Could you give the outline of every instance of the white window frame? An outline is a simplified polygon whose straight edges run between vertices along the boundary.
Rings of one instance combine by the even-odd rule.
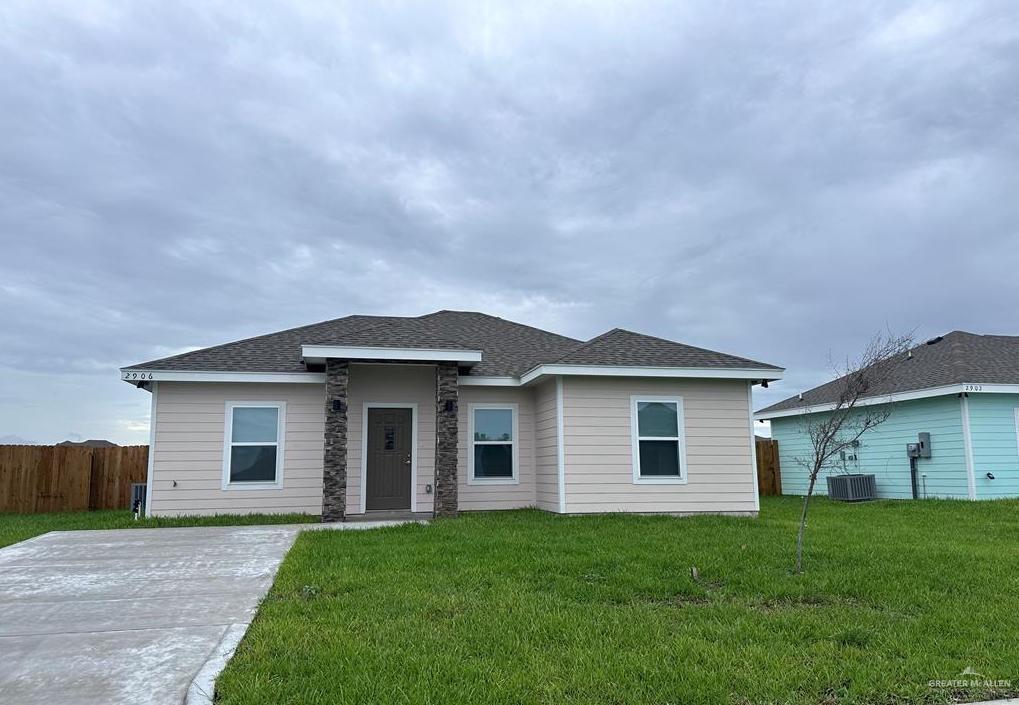
[[[682,396],[633,395],[630,397],[631,419],[632,467],[634,484],[687,484],[687,470],[684,405]],[[679,445],[678,453],[679,471],[678,476],[642,476],[640,469],[640,440],[652,441],[657,440],[678,441]],[[666,402],[676,404],[677,422],[677,436],[663,437],[640,436],[639,431],[638,404],[642,402]]]
[[[281,489],[283,485],[284,459],[286,430],[286,401],[264,401],[236,400],[225,402],[225,418],[222,485],[222,490],[268,490]],[[259,481],[255,482],[230,481],[231,450],[232,446],[265,446],[274,444],[266,442],[232,442],[233,413],[235,408],[276,408],[278,412],[276,465],[276,477],[274,482]]]
[[[468,445],[467,460],[468,470],[467,481],[469,485],[514,485],[519,484],[519,444],[518,403],[470,403],[468,407],[468,432],[467,437]],[[475,477],[475,445],[504,445],[508,443],[512,446],[512,476],[504,478],[481,478]],[[510,441],[475,441],[475,411],[480,409],[507,410],[511,411],[511,431],[512,437]]]

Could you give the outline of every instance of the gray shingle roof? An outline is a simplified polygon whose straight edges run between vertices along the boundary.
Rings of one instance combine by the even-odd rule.
[[[912,358],[907,355],[885,362],[887,372],[876,376],[883,379],[872,396],[880,396],[966,383],[989,384],[1019,384],[1019,336],[981,335],[960,331],[954,331],[911,348]],[[830,403],[836,400],[842,377],[802,393],[803,399],[794,396],[762,409],[758,413],[767,413]]]
[[[585,342],[478,312],[440,311],[418,317],[350,316],[216,346],[131,366],[126,369],[213,371],[306,372],[301,353],[301,345],[331,345],[482,350],[482,362],[471,368],[470,374],[476,376],[518,376],[541,364],[564,364],[687,367],[752,367],[780,369],[770,365],[618,329]]]
[[[571,351],[556,361],[556,364],[581,365],[610,365],[656,367],[731,368],[749,368],[782,369],[775,366],[731,355],[617,328],[596,337]]]

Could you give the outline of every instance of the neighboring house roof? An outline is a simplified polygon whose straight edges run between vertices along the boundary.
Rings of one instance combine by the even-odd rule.
[[[85,441],[77,442],[68,440],[55,444],[58,446],[85,447],[103,448],[112,447],[117,447],[117,444],[104,439],[90,439]]]
[[[960,331],[954,331],[913,347],[910,352],[879,364],[887,367],[876,377],[880,380],[869,397],[874,398],[964,384],[1019,384],[1019,336],[981,335]],[[794,410],[805,412],[836,402],[843,377],[834,380],[760,410],[755,414],[763,415]]]
[[[586,342],[478,312],[441,311],[417,317],[350,316],[216,346],[131,366],[124,370],[203,371],[230,372],[306,372],[307,368],[302,357],[302,345],[386,348],[424,348],[438,350],[477,350],[482,352],[482,360],[470,369],[470,376],[519,376],[541,364],[723,368],[746,368],[782,371],[776,366],[618,329],[613,330]]]

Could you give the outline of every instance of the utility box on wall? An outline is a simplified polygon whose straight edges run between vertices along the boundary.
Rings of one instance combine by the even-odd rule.
[[[931,458],[931,440],[929,432],[918,432],[919,458]]]

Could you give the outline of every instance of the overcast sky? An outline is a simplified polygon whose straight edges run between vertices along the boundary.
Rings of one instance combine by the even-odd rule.
[[[826,380],[828,355],[857,352],[877,330],[1019,334],[1019,2],[771,2],[561,3],[197,2],[185,10],[176,3],[3,0],[0,17],[0,436],[47,443],[80,436],[147,443],[149,395],[118,380],[118,366],[351,313],[415,315],[442,308],[481,310],[586,339],[616,325],[787,366],[786,380],[756,394],[758,407]]]

